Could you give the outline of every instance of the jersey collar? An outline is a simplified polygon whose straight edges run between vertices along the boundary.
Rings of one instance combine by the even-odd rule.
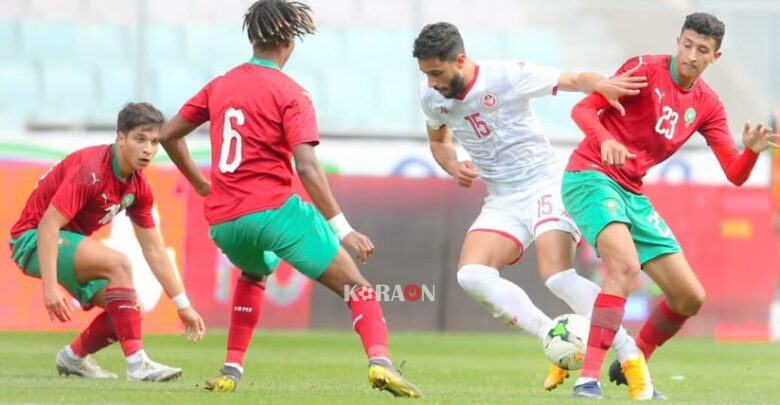
[[[122,175],[119,164],[116,149],[116,144],[112,144],[111,146],[112,156],[112,169],[113,173],[115,176],[119,181],[123,181]]]
[[[248,63],[256,65],[274,69],[277,70],[281,70],[281,68],[275,63],[267,59],[262,58],[252,57],[249,61]]]
[[[670,67],[670,73],[675,84],[676,85],[681,89],[682,89],[687,92],[691,90],[694,86],[695,84],[695,80],[694,82],[690,87],[686,88],[682,86],[679,84],[680,80],[676,65],[676,55],[671,56]]]
[[[459,100],[463,101],[476,82],[479,74],[479,65],[475,65],[474,77],[472,79],[469,83],[456,97]]]

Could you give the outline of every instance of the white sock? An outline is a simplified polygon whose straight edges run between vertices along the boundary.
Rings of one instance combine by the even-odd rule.
[[[76,361],[81,361],[83,358],[74,353],[70,345],[66,345],[65,349],[65,353],[67,357],[71,360]]]
[[[470,264],[460,268],[457,274],[458,283],[468,294],[478,302],[497,319],[508,325],[525,331],[541,339],[546,335],[546,329],[550,321],[549,317],[533,304],[528,296],[521,287],[505,279],[501,278],[498,270],[484,265]]]
[[[575,383],[575,386],[577,386],[593,381],[597,381],[597,383],[600,387],[600,384],[596,379],[587,377],[578,377]]]
[[[576,314],[582,315],[590,318],[592,309],[597,296],[601,292],[600,287],[591,281],[579,275],[574,268],[572,268],[555,274],[548,279],[545,284],[554,294],[566,302]],[[619,362],[622,363],[627,360],[636,358],[639,354],[639,350],[633,338],[629,336],[625,329],[621,326],[616,335],[614,340],[613,347]]]
[[[230,362],[225,362],[224,365],[225,366],[231,367],[236,369],[239,370],[240,373],[243,374],[245,368],[238,363]]]
[[[140,365],[146,357],[145,350],[141,349],[130,355],[125,357],[128,365],[128,369],[134,369]]]

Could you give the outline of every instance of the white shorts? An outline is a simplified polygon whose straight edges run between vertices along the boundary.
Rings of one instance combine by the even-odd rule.
[[[575,224],[566,211],[562,202],[560,181],[551,181],[513,194],[501,196],[495,196],[489,195],[486,199],[480,214],[471,226],[468,231],[485,231],[498,233],[512,240],[518,245],[519,251],[518,258],[510,264],[518,262],[524,251],[539,235],[550,230],[560,230],[571,234],[578,245],[581,239],[581,235]]]

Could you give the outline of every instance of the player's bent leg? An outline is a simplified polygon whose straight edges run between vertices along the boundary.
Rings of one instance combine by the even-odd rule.
[[[372,287],[359,271],[356,264],[345,250],[339,247],[336,257],[317,280],[346,301],[350,309],[354,328],[360,338],[369,361],[368,379],[373,388],[387,391],[395,396],[417,398],[422,397],[422,392],[399,373],[393,366],[389,358],[388,339],[388,333],[386,324],[380,304]]]
[[[260,319],[262,298],[265,288],[266,276],[247,272],[243,272],[237,280],[233,297],[226,352],[225,362],[216,376],[204,381],[204,389],[216,392],[230,392],[236,389],[244,371],[244,358],[252,339],[254,330]]]
[[[521,287],[501,277],[498,269],[518,259],[521,252],[516,241],[502,234],[490,231],[475,230],[468,233],[462,248],[457,276],[458,283],[463,289],[495,318],[508,326],[528,332],[540,339],[544,338],[550,318],[534,305]]]
[[[638,254],[628,227],[624,222],[612,222],[597,235],[597,244],[599,252],[607,268],[607,276],[602,285],[602,291],[596,298],[591,318],[591,326],[587,349],[582,371],[574,390],[575,395],[589,384],[600,379],[601,369],[606,352],[612,345],[623,318],[626,297],[639,272],[639,263]],[[654,391],[644,358],[637,358],[637,371],[628,376],[629,396],[633,399],[651,399]]]
[[[573,267],[576,246],[574,237],[572,233],[559,229],[550,229],[539,234],[535,239],[538,265],[540,276],[550,290],[570,306],[574,313],[590,318],[594,303],[600,291],[600,287],[591,281],[579,275]],[[620,362],[637,358],[639,351],[634,341],[628,334],[624,328],[620,327],[615,337],[613,346]],[[546,390],[551,390],[563,383],[564,379],[568,377],[568,372],[552,364],[543,385]]]
[[[104,279],[108,281],[107,287],[133,288],[132,267],[128,258],[122,253],[110,248],[99,242],[90,238],[85,238],[79,245],[75,252],[74,261],[75,273],[79,282],[84,283],[93,280]]]
[[[116,379],[117,375],[102,368],[97,363],[90,355],[108,346],[117,340],[112,321],[108,312],[104,310],[97,315],[86,329],[79,334],[73,341],[58,352],[55,363],[59,374],[67,376],[73,375],[88,378],[104,379],[109,378]],[[105,305],[102,299],[105,290],[100,290],[91,301],[95,306],[104,307]]]
[[[108,281],[103,298],[108,316],[111,320],[115,334],[121,346],[127,362],[127,379],[135,381],[166,381],[179,377],[182,371],[180,368],[170,367],[153,361],[148,357],[143,349],[141,326],[142,315],[135,289],[132,283],[132,269],[128,258],[123,254],[89,238],[85,238],[77,247],[74,257],[74,267],[79,283],[88,283],[103,279]]]
[[[704,289],[696,277],[687,261],[682,253],[673,253],[659,256],[646,262],[643,267],[645,271],[665,293],[665,297],[653,308],[650,315],[641,328],[637,340],[637,344],[648,361],[655,350],[676,334],[682,327],[688,318],[696,314],[703,303],[705,296]],[[611,365],[609,372],[610,380],[618,384],[626,384],[625,363],[619,365],[617,361]]]
[[[696,315],[704,302],[706,295],[705,291],[689,264],[682,253],[674,253],[660,256],[649,261],[644,264],[644,270],[656,283],[664,293],[664,297],[656,306],[641,329],[637,340],[639,345],[646,357],[650,357],[656,348],[662,345],[680,330],[689,317]]]

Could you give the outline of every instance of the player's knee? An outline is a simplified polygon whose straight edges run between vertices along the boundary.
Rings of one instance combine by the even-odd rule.
[[[457,271],[457,279],[460,286],[468,293],[472,295],[484,289],[483,285],[489,282],[490,279],[498,276],[498,271],[489,267],[480,265],[464,265]]]
[[[703,288],[696,288],[691,291],[680,298],[669,304],[672,310],[682,315],[690,317],[696,315],[701,308],[706,298],[706,293]]]
[[[114,284],[125,286],[132,286],[132,266],[128,257],[121,253],[117,253],[109,262],[107,268],[107,278]]]
[[[620,280],[625,283],[633,283],[639,275],[641,270],[639,263],[635,262],[631,260],[619,260],[613,267],[611,274],[616,278]]]

